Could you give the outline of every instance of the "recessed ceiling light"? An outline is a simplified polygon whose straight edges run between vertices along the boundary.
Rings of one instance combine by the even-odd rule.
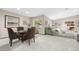
[[[65,10],[68,10],[70,8],[65,8]]]
[[[17,10],[20,10],[20,8],[17,8]]]

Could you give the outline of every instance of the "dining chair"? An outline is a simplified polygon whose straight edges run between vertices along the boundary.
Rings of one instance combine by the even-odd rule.
[[[23,34],[22,40],[23,42],[27,40],[28,40],[29,46],[30,44],[30,40],[33,39],[35,43],[35,27],[31,27],[31,29],[30,27],[24,35]]]
[[[19,38],[18,34],[14,32],[11,28],[7,28],[9,37],[10,41],[9,39],[10,46],[12,46],[12,41],[15,39],[19,39]]]
[[[22,27],[17,27],[17,31],[20,31],[25,29]]]
[[[23,35],[24,34],[18,32],[20,31],[24,31],[24,28],[22,27],[17,27],[17,31],[19,35],[20,39]]]

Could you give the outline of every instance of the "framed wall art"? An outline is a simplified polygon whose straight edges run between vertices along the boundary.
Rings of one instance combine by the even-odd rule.
[[[19,23],[20,19],[21,18],[13,16],[5,15],[5,28],[12,27],[19,27]]]

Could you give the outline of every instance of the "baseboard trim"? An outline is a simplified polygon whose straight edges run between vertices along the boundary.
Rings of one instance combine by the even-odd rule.
[[[9,37],[1,37],[0,39],[4,39]]]

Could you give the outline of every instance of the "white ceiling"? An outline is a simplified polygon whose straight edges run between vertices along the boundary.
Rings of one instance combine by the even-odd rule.
[[[79,15],[79,9],[77,8],[3,8],[3,10],[6,10],[11,12],[16,13],[20,15],[32,17],[41,15],[45,15],[49,17],[51,19],[55,19],[67,17],[77,15]]]

